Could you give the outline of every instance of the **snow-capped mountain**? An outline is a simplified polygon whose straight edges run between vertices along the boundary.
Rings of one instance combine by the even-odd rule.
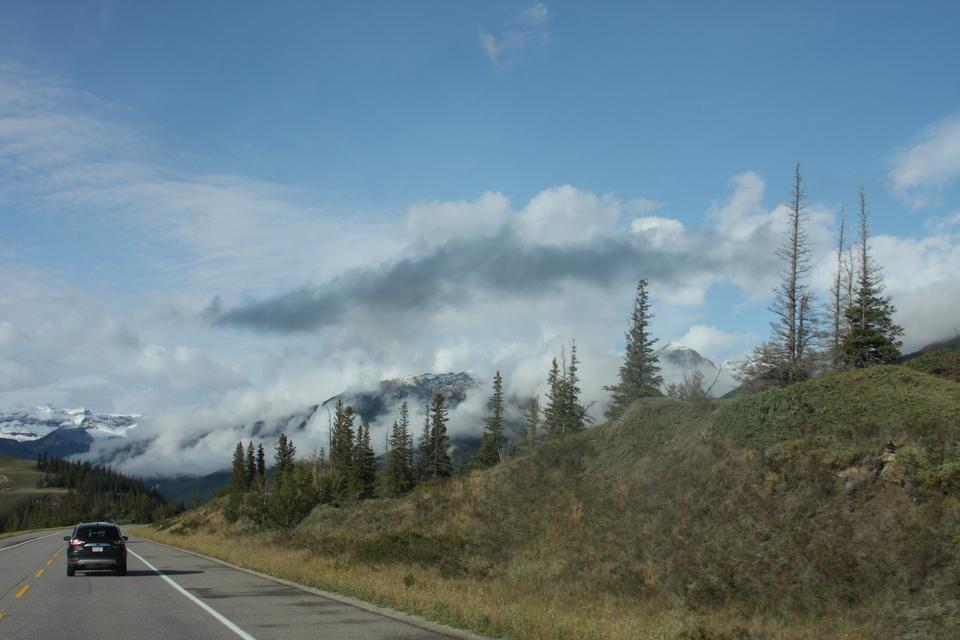
[[[455,373],[425,374],[381,381],[375,389],[360,389],[347,391],[322,402],[322,407],[332,410],[339,399],[351,407],[362,418],[373,422],[380,416],[396,407],[404,400],[412,407],[424,407],[438,392],[445,397],[448,408],[454,408],[465,399],[468,391],[483,386],[481,382],[466,372]]]
[[[723,363],[719,366],[688,346],[673,342],[669,343],[655,352],[660,364],[664,387],[669,384],[682,382],[685,375],[689,378],[696,371],[700,371],[703,377],[703,384],[705,389],[709,388],[711,396],[720,397],[737,386],[729,363]]]
[[[32,409],[0,412],[0,453],[21,457],[33,457],[41,452],[62,456],[86,452],[94,440],[98,439],[127,437],[129,431],[137,427],[138,415],[103,414],[90,412],[87,408],[65,409],[42,405]]]
[[[32,409],[0,413],[0,437],[21,442],[34,441],[45,437],[57,430],[76,429],[82,430],[94,438],[100,438],[125,436],[128,430],[136,427],[139,415],[95,414],[85,408],[67,409],[59,409],[44,404]]]

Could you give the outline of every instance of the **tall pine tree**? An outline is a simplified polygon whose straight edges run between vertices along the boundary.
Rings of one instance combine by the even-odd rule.
[[[365,419],[357,431],[356,440],[353,452],[352,461],[353,471],[352,475],[353,493],[356,498],[362,500],[374,497],[376,488],[376,457],[371,445],[369,431],[369,425]]]
[[[244,449],[242,441],[238,441],[234,452],[231,477],[230,486],[232,492],[243,493],[248,487],[245,464]]]
[[[529,403],[524,416],[526,427],[526,431],[525,442],[528,447],[533,447],[537,442],[539,429],[541,421],[541,412],[538,398],[534,397]]]
[[[452,473],[452,462],[448,452],[449,440],[446,429],[447,413],[444,396],[438,392],[434,397],[430,407],[429,449],[426,464],[425,475],[427,479],[451,477]]]
[[[247,446],[245,458],[245,483],[247,488],[251,488],[253,485],[256,473],[256,466],[253,442],[251,440]]]
[[[257,451],[256,472],[258,477],[262,478],[266,478],[266,473],[265,452],[262,443],[259,443],[258,446]]]
[[[353,462],[354,436],[353,426],[354,415],[351,407],[343,405],[342,399],[338,399],[336,406],[333,426],[330,437],[330,463],[333,470],[343,481],[350,477]]]
[[[493,383],[493,392],[488,404],[490,415],[486,420],[486,424],[479,451],[473,463],[476,468],[490,467],[501,461],[505,446],[503,431],[504,427],[504,413],[502,379],[499,369],[495,375]]]
[[[901,343],[898,338],[903,334],[903,328],[894,323],[892,318],[895,308],[888,297],[882,295],[883,287],[881,269],[873,260],[869,252],[869,234],[868,215],[864,191],[860,188],[859,242],[857,246],[858,256],[855,290],[851,304],[846,313],[849,329],[843,344],[843,352],[846,363],[856,367],[866,367],[872,365],[899,361]]]
[[[391,432],[388,438],[388,448],[383,475],[383,484],[384,494],[389,497],[397,497],[404,494],[414,486],[415,477],[412,436],[410,432],[408,405],[404,400],[400,407],[400,415],[399,420],[394,422]]]
[[[648,298],[647,282],[644,278],[638,282],[630,327],[626,334],[626,347],[623,363],[620,368],[618,384],[604,388],[611,393],[611,401],[606,413],[607,419],[614,419],[620,416],[631,403],[638,398],[662,395],[660,389],[663,382],[658,361],[655,355],[653,346],[656,341],[650,334],[648,328],[653,315]]]
[[[285,434],[281,433],[279,437],[274,460],[274,469],[273,484],[276,489],[280,489],[288,479],[293,470],[295,459],[295,447]]]
[[[569,366],[566,359],[565,350],[561,350],[560,363],[555,357],[552,361],[548,379],[547,403],[543,413],[544,428],[549,437],[560,437],[582,431],[590,420],[585,406],[579,401],[579,385],[576,343],[572,342]]]

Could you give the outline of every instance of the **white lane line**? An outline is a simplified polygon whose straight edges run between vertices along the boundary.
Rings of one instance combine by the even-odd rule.
[[[192,601],[244,640],[256,640],[256,638],[243,630],[231,621],[193,595],[179,585],[168,576],[164,574],[141,556],[133,551],[128,550],[128,552],[137,558],[175,589]]]
[[[5,547],[0,548],[0,552],[12,549],[28,543],[30,542],[63,534],[63,531],[55,533],[28,539],[28,540],[12,545]]]

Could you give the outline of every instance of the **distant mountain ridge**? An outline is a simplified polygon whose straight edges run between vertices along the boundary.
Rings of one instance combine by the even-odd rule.
[[[87,452],[94,440],[108,438],[126,438],[130,430],[137,427],[140,415],[94,413],[84,407],[73,409],[59,409],[44,404],[31,409],[0,412],[0,453],[17,457],[34,457],[42,452],[61,457]]]
[[[324,401],[321,406],[331,411],[339,399],[363,419],[373,422],[386,413],[392,410],[406,400],[412,409],[423,407],[438,393],[444,396],[448,408],[454,408],[465,399],[468,392],[482,386],[481,381],[466,372],[452,373],[430,373],[380,381],[375,389],[362,389],[343,392]]]

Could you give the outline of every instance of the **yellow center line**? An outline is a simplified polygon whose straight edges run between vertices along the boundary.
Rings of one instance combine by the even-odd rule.
[[[51,566],[53,564],[54,560],[54,558],[52,558],[46,562],[47,566]]]
[[[4,613],[0,613],[0,621],[2,621],[6,616],[6,614]]]
[[[45,571],[44,569],[40,569],[35,575],[35,577],[42,577]]]
[[[27,584],[17,592],[16,597],[18,599],[23,597],[30,588],[32,584]]]

